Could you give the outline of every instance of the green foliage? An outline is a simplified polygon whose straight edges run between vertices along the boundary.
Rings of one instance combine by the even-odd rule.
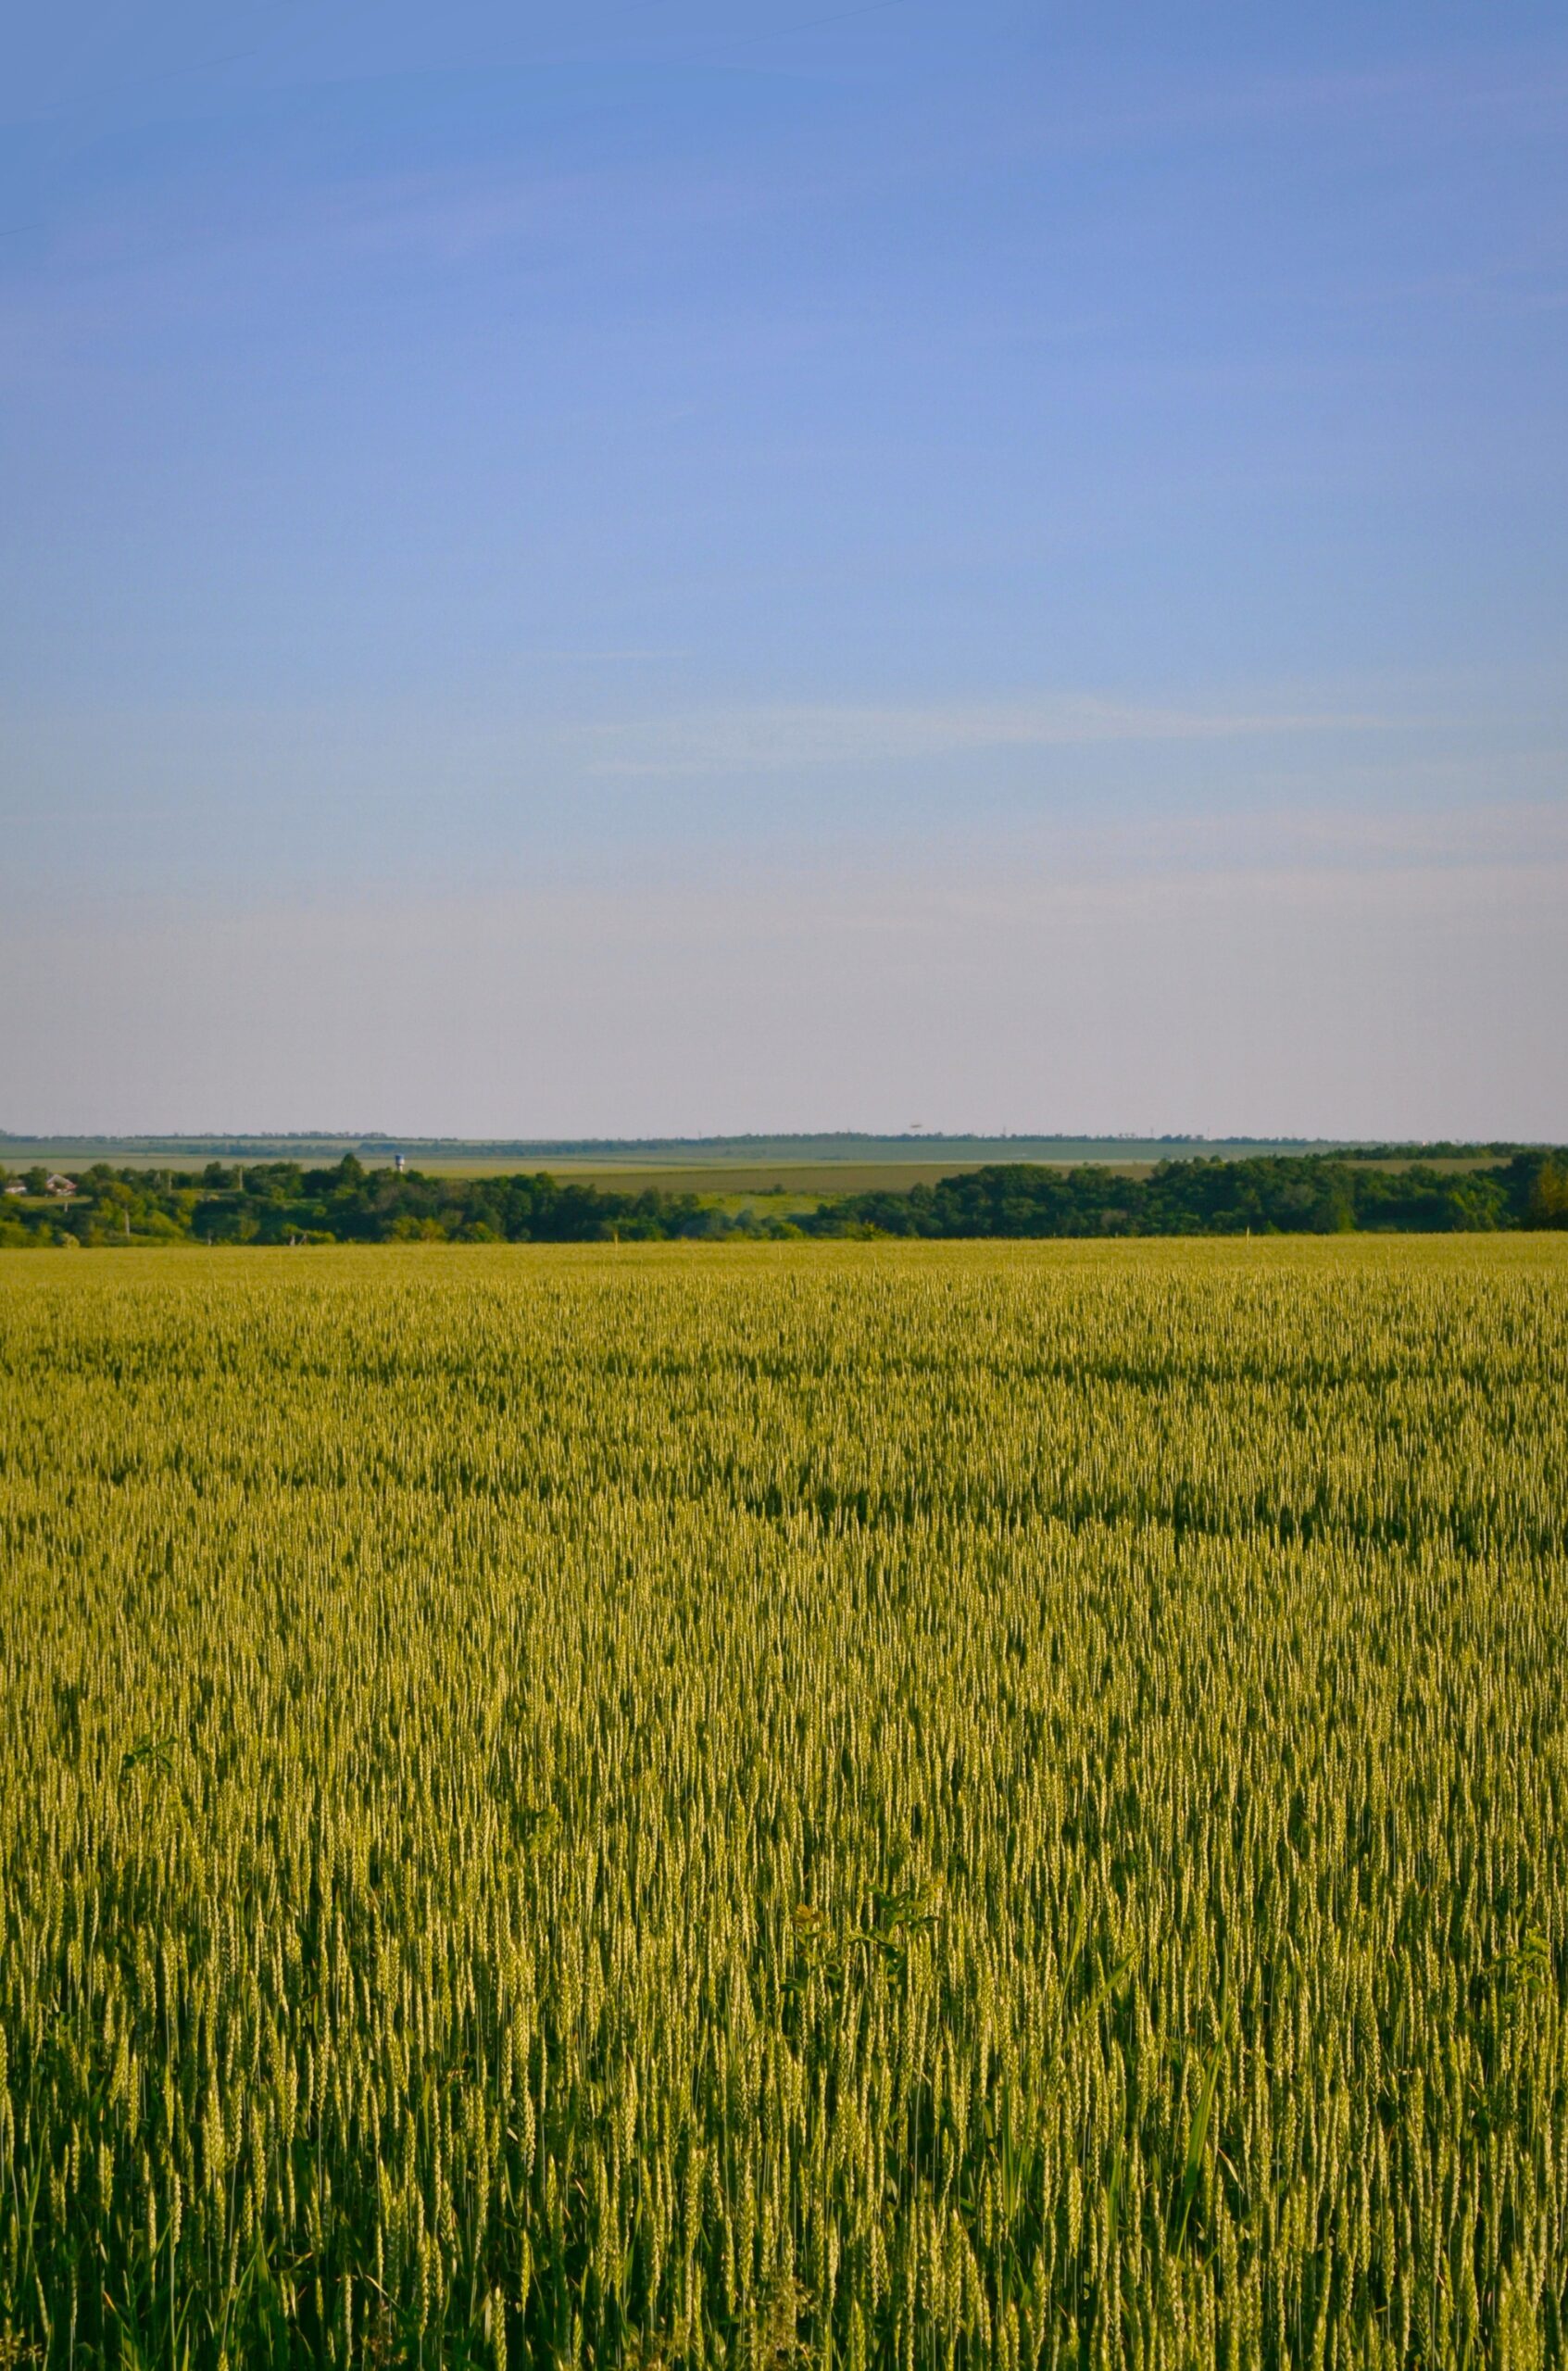
[[[791,1247],[150,1255],[0,1261],[0,2363],[71,2365],[820,2365],[823,2371],[1549,2365],[1568,2348],[1568,1243],[1540,1236],[1429,1243]]]
[[[805,1234],[863,1240],[884,1234],[952,1238],[1268,1233],[1474,1232],[1568,1223],[1568,1157],[1533,1151],[1485,1171],[1455,1175],[1418,1165],[1394,1171],[1312,1157],[1168,1160],[1140,1178],[1100,1164],[1058,1169],[1010,1161],[925,1186],[827,1197],[819,1209],[788,1218],[714,1206],[690,1191],[614,1191],[543,1173],[456,1178],[366,1169],[354,1155],[314,1172],[291,1161],[229,1167],[214,1160],[198,1174],[92,1166],[69,1203],[9,1204],[5,1240],[114,1245],[191,1237],[210,1245],[409,1241],[514,1242],[797,1239]]]
[[[1453,1175],[1421,1165],[1393,1171],[1320,1158],[1204,1159],[1161,1161],[1148,1177],[1130,1176],[1102,1165],[1059,1169],[1022,1163],[997,1164],[900,1193],[884,1192],[845,1198],[822,1212],[813,1226],[818,1233],[847,1233],[869,1223],[884,1233],[950,1238],[1269,1233],[1325,1234],[1368,1231],[1424,1233],[1480,1232],[1539,1222],[1530,1217],[1539,1156],[1526,1156],[1494,1170]]]
[[[1524,1223],[1528,1226],[1549,1228],[1568,1227],[1568,1160],[1548,1160],[1539,1162],[1531,1179],[1524,1209]]]

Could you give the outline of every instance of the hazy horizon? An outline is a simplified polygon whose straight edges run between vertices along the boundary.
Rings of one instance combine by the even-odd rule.
[[[909,1148],[915,1157],[927,1146],[943,1157],[960,1158],[963,1149],[1007,1146],[1061,1148],[1063,1158],[1112,1146],[1141,1151],[1164,1146],[1186,1151],[1327,1151],[1387,1143],[1393,1149],[1420,1151],[1444,1140],[1261,1137],[1177,1131],[1155,1136],[1140,1131],[1080,1132],[1022,1130],[992,1135],[938,1130],[877,1133],[851,1130],[754,1131],[722,1135],[561,1137],[414,1137],[379,1129],[327,1128],[282,1131],[213,1130],[113,1133],[88,1128],[62,1129],[47,1134],[0,1128],[0,1154],[15,1160],[35,1147],[123,1148],[138,1155],[177,1148],[219,1152],[228,1149],[282,1159],[296,1150],[362,1153],[372,1161],[383,1152],[420,1151],[438,1159],[453,1154],[634,1153],[676,1154],[707,1148],[719,1152],[760,1146],[762,1152],[737,1152],[737,1159],[788,1160],[772,1148]],[[805,1156],[813,1167],[834,1156],[814,1152]]]
[[[1568,1137],[1568,23],[1550,6],[1116,7],[1071,20],[1004,5],[755,6],[623,0],[578,9],[241,8],[217,26],[183,0],[95,4],[18,27],[0,126],[0,1127],[43,1133],[297,1133],[309,1113],[366,1111],[404,1136],[630,1138],[841,1128],[1399,1139]]]

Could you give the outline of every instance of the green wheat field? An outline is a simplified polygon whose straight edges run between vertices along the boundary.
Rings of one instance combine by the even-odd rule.
[[[1568,2360],[1568,1238],[85,1254],[0,1257],[0,2365],[729,2365],[902,2371],[1390,2365],[1538,2368]]]

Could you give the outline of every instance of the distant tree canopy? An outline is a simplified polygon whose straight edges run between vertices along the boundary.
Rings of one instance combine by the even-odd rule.
[[[723,1209],[692,1192],[617,1192],[542,1173],[455,1178],[365,1167],[351,1154],[331,1168],[307,1169],[293,1161],[207,1166],[192,1173],[94,1166],[78,1175],[73,1196],[49,1196],[44,1173],[28,1172],[24,1193],[0,1201],[0,1247],[195,1240],[214,1244],[420,1241],[497,1242],[884,1236],[944,1238],[1466,1231],[1568,1226],[1568,1151],[1524,1151],[1486,1169],[1457,1173],[1422,1164],[1387,1169],[1334,1157],[1170,1160],[1137,1176],[1100,1165],[996,1164],[908,1189],[840,1195],[790,1219]]]
[[[1454,1173],[1421,1164],[1395,1169],[1321,1158],[1203,1159],[1160,1162],[1148,1176],[1127,1176],[1102,1165],[1059,1169],[1022,1164],[991,1166],[899,1193],[849,1197],[821,1214],[819,1225],[868,1223],[888,1234],[956,1237],[1395,1231],[1426,1233],[1568,1224],[1568,1157],[1526,1152],[1493,1168]]]

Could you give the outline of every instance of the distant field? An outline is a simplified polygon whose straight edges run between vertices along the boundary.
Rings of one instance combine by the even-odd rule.
[[[906,1151],[893,1139],[872,1158],[841,1156],[742,1158],[725,1152],[707,1159],[655,1157],[642,1152],[617,1159],[599,1152],[494,1151],[409,1152],[408,1166],[433,1176],[479,1177],[543,1171],[625,1193],[651,1188],[725,1199],[780,1196],[810,1202],[830,1195],[882,1191],[898,1192],[999,1162],[1028,1161],[1047,1167],[1096,1166],[1143,1177],[1162,1159],[1239,1158],[1269,1148],[1242,1145],[1122,1145],[1111,1140],[1043,1141],[1032,1146],[1016,1139],[948,1152],[913,1142]],[[219,1154],[204,1146],[158,1149],[132,1143],[107,1145],[31,1141],[0,1144],[0,1162],[14,1172],[37,1163],[76,1173],[98,1160],[116,1168],[199,1170],[212,1159],[246,1163],[295,1158],[307,1166],[335,1163],[347,1146]],[[1420,1164],[1450,1173],[1495,1166],[1495,1156],[1484,1154],[1446,1159],[1412,1154],[1387,1158],[1374,1165],[1395,1170]],[[390,1165],[391,1155],[368,1150],[358,1155],[372,1169]],[[1285,1159],[1301,1148],[1273,1148]]]
[[[986,1164],[973,1160],[943,1162],[772,1163],[748,1168],[724,1163],[678,1169],[558,1163],[550,1164],[556,1175],[576,1177],[624,1192],[650,1186],[664,1192],[685,1192],[739,1198],[859,1193],[875,1190],[906,1191],[918,1183],[934,1184],[943,1177],[971,1173]],[[1146,1174],[1150,1163],[1103,1164],[1128,1174]],[[449,1173],[483,1173],[456,1166]]]
[[[748,1163],[727,1160],[682,1164],[555,1156],[459,1155],[410,1157],[408,1166],[431,1176],[482,1177],[540,1171],[622,1192],[654,1188],[661,1192],[742,1198],[776,1194],[799,1198],[878,1190],[898,1191],[985,1166],[981,1159],[771,1161]],[[119,1167],[161,1171],[187,1166],[199,1170],[212,1155],[182,1156],[57,1146],[18,1152],[6,1148],[5,1162],[13,1171],[36,1162],[78,1173],[96,1160]],[[1120,1173],[1144,1175],[1152,1164],[1148,1160],[1104,1162]],[[371,1157],[365,1163],[370,1168],[388,1167],[387,1160]],[[1068,1166],[1066,1161],[1055,1160],[1043,1165]]]
[[[770,1137],[651,1140],[422,1140],[384,1137],[0,1137],[0,1161],[13,1168],[37,1161],[80,1166],[101,1160],[118,1166],[198,1168],[209,1161],[297,1160],[307,1167],[332,1164],[352,1150],[370,1168],[386,1164],[401,1150],[410,1165],[433,1173],[473,1175],[542,1170],[582,1174],[723,1171],[749,1178],[776,1169],[829,1168],[837,1177],[847,1169],[922,1168],[934,1176],[997,1161],[1145,1163],[1169,1158],[1286,1156],[1344,1149],[1342,1141],[1037,1136],[887,1136],[847,1134]]]
[[[935,1184],[944,1177],[972,1173],[994,1160],[957,1160],[930,1162],[901,1160],[861,1163],[811,1162],[796,1165],[774,1162],[747,1169],[727,1163],[681,1169],[554,1162],[546,1164],[557,1176],[571,1176],[621,1191],[635,1191],[646,1185],[665,1191],[743,1198],[773,1196],[811,1197],[874,1191],[906,1191],[918,1183]],[[1420,1164],[1442,1173],[1464,1173],[1498,1165],[1490,1156],[1422,1161],[1414,1156],[1363,1164],[1399,1172]],[[1042,1167],[1096,1166],[1129,1176],[1147,1177],[1157,1164],[1152,1160],[1096,1159],[1092,1163],[1057,1159],[1036,1160]],[[461,1175],[505,1173],[509,1163],[433,1162],[420,1164],[432,1173]]]

